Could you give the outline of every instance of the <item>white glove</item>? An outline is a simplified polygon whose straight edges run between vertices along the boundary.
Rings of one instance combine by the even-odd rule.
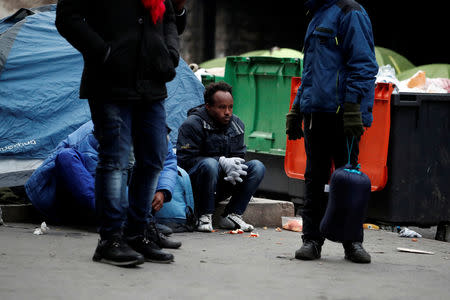
[[[245,160],[241,158],[238,157],[226,158],[223,156],[219,158],[219,163],[226,174],[227,176],[223,179],[233,184],[235,186],[236,182],[240,182],[244,181],[239,177],[247,175],[246,169],[248,169],[248,166],[244,164]]]
[[[243,171],[242,165],[243,167],[244,165],[247,170],[247,166],[242,164],[246,161],[244,159],[237,157],[226,158],[222,155],[219,159],[219,163],[222,168],[228,177],[229,176],[230,176],[232,171]]]
[[[232,171],[230,175],[225,177],[224,180],[229,182],[234,185],[237,183],[235,182],[243,182],[243,180],[244,179],[240,178],[240,174],[238,172]],[[244,172],[246,173],[245,170]]]

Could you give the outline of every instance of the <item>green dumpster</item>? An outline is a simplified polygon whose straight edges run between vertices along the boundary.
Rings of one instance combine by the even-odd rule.
[[[302,60],[298,58],[252,57],[231,56],[227,58],[225,72],[224,80],[233,86],[234,109],[233,113],[240,117],[246,126],[245,134],[246,132],[245,140],[248,151],[264,153],[284,156],[286,145],[285,122],[285,116],[289,109],[291,86],[291,78],[294,76],[301,76],[302,66]]]
[[[201,77],[201,81],[202,83],[205,87],[211,83],[222,81],[224,80],[224,77],[220,76],[218,76],[211,74],[202,74]]]

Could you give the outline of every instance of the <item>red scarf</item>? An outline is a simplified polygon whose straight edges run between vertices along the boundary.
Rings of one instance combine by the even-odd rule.
[[[166,8],[165,7],[164,0],[142,0],[142,2],[145,8],[149,10],[154,24],[155,24],[160,20],[162,20],[164,13]]]

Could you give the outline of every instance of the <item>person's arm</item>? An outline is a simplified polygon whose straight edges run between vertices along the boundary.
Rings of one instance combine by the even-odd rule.
[[[59,0],[57,6],[55,24],[58,31],[73,47],[80,51],[86,61],[87,60],[104,61],[107,55],[108,50],[108,46],[101,36],[94,31],[86,22],[86,9],[89,4],[89,0]]]
[[[172,1],[165,1],[166,10],[164,16],[164,32],[165,40],[166,44],[171,56],[174,66],[177,67],[179,62],[180,55],[179,54],[179,40],[174,10],[172,5]]]
[[[231,150],[230,157],[237,157],[244,158],[246,153],[246,147],[244,139],[245,126],[243,122],[240,119],[236,118],[236,120],[231,122],[233,122],[237,123],[235,127],[242,131],[242,134],[240,134],[236,137],[237,141],[234,145],[234,146]]]
[[[184,31],[186,27],[187,19],[187,11],[185,7],[184,6],[186,2],[186,0],[172,0],[172,2],[176,17],[176,21],[177,31],[180,36]]]
[[[188,118],[180,127],[178,131],[177,146],[177,157],[178,165],[182,168],[188,171],[197,163],[207,157],[202,156],[201,149],[204,137],[204,133],[202,129],[201,121],[196,120],[194,116],[194,118]]]
[[[173,151],[173,147],[172,143],[168,140],[168,152],[165,160],[163,169],[159,177],[157,186],[156,191],[162,192],[164,197],[164,202],[169,202],[172,197],[172,193],[177,181],[178,172],[177,165],[177,157]]]
[[[375,56],[372,29],[369,17],[362,10],[355,9],[345,14],[342,19],[338,36],[338,41],[342,46],[342,50],[346,55],[346,67],[348,74],[346,85],[346,93],[345,102],[356,103],[360,103],[367,93],[374,89],[375,81],[375,77],[378,71],[378,67]]]

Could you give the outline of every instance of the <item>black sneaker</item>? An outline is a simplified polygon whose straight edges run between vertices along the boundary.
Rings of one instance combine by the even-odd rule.
[[[174,241],[170,240],[167,236],[160,232],[155,223],[151,222],[150,222],[148,227],[147,236],[148,238],[154,242],[161,248],[166,248],[175,249],[179,248],[182,244],[182,243],[178,241]]]
[[[133,266],[141,264],[145,261],[143,256],[132,249],[130,247],[122,238],[114,238],[110,240],[99,240],[98,245],[96,249],[93,257],[93,261],[105,263],[118,266]]]
[[[322,247],[320,243],[316,241],[312,240],[304,240],[302,245],[300,249],[298,249],[295,253],[295,257],[296,259],[305,260],[313,260],[321,258],[321,249]]]
[[[127,242],[130,246],[132,248],[137,252],[143,255],[146,261],[150,262],[163,263],[169,263],[173,261],[174,257],[172,254],[162,251],[160,247],[154,242],[143,235],[132,237],[127,238]]]
[[[352,242],[350,243],[345,243],[343,244],[345,252],[345,259],[349,260],[356,263],[370,263],[371,261],[371,256],[366,251],[363,247],[361,242]]]

